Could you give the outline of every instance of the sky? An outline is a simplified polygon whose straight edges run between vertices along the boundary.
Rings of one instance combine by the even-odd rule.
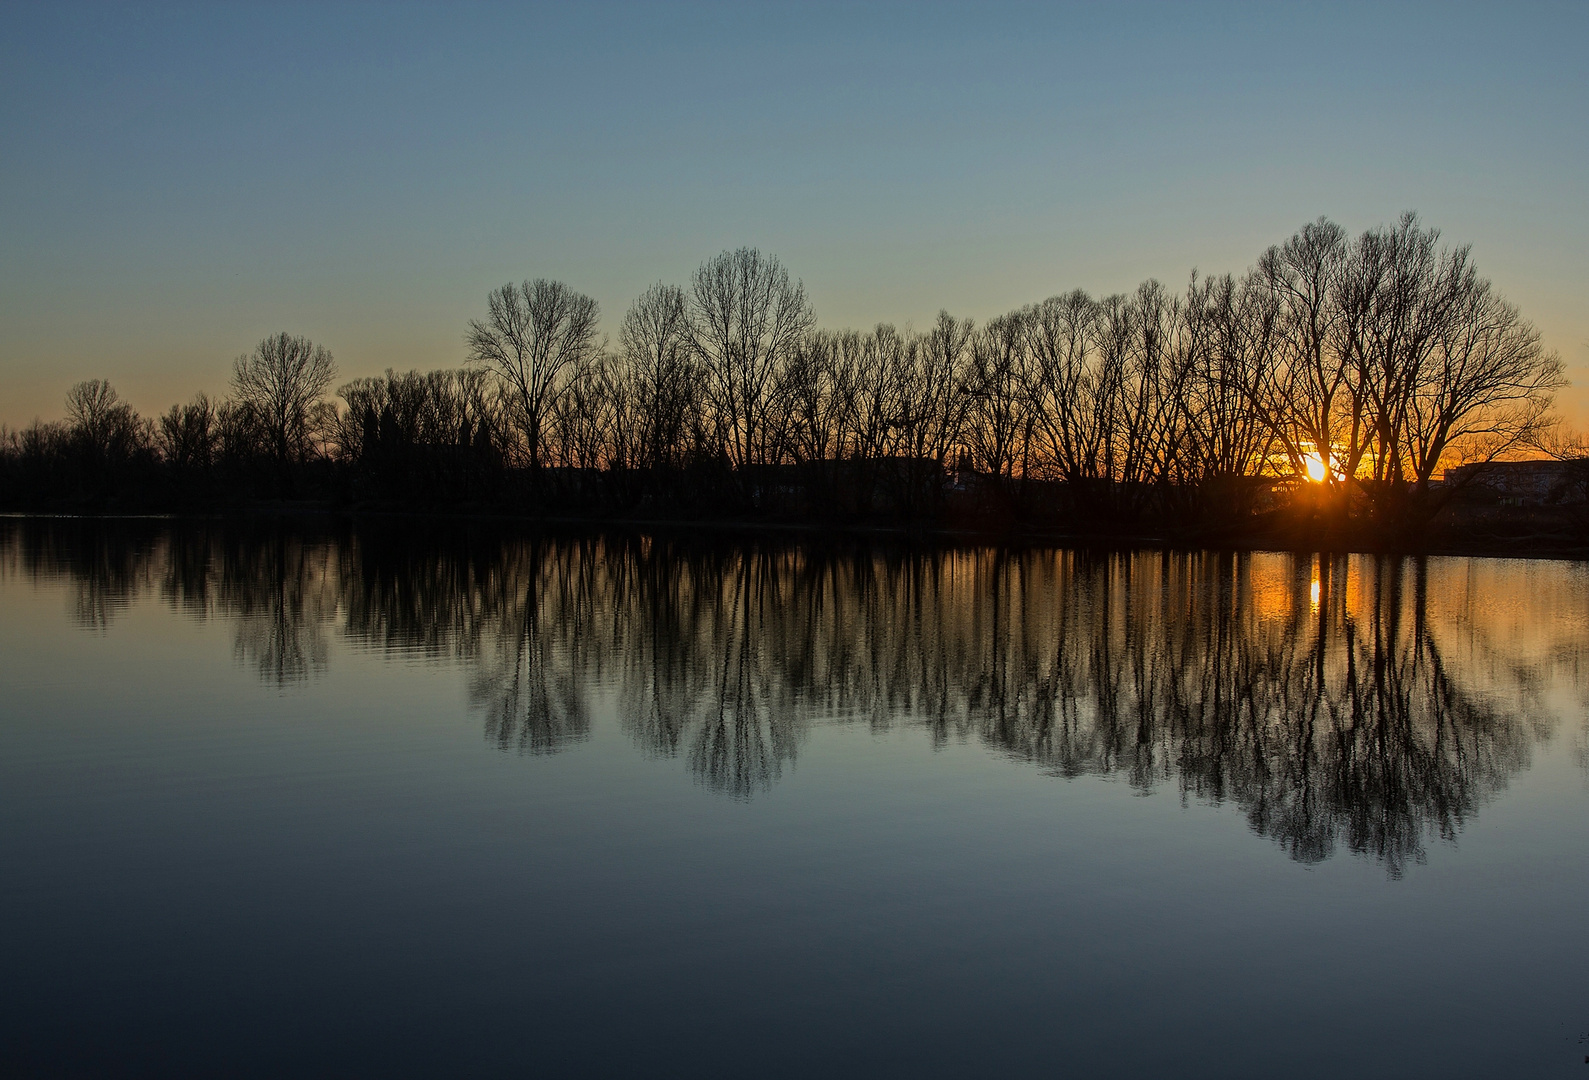
[[[1589,427],[1589,4],[773,4],[89,5],[6,3],[0,22],[0,425],[58,418],[71,383],[103,376],[145,415],[201,392],[224,395],[232,360],[271,332],[303,333],[333,350],[341,378],[462,364],[466,324],[501,283],[550,276],[598,299],[610,335],[632,299],[657,280],[683,284],[705,258],[745,244],[773,253],[806,285],[822,326],[927,325],[941,308],[979,320],[1075,287],[1106,295],[1152,277],[1180,287],[1190,272],[1241,272],[1306,222],[1326,215],[1355,233],[1415,209],[1451,243],[1471,244],[1480,270],[1536,324],[1575,384],[1560,400],[1568,421]]]

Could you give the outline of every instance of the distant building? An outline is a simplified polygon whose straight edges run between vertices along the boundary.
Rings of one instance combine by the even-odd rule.
[[[1508,505],[1548,505],[1582,500],[1585,496],[1585,484],[1589,477],[1589,461],[1562,461],[1550,459],[1520,460],[1468,464],[1445,470],[1442,483],[1453,487],[1460,486],[1476,493],[1493,496]]]

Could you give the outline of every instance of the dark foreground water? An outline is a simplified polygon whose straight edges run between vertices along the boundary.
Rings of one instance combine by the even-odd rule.
[[[1589,1076],[1589,567],[1567,563],[897,549],[522,536],[7,520],[0,531],[0,1072],[258,1075]]]

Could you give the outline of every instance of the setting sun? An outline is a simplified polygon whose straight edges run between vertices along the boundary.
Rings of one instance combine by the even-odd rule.
[[[1315,453],[1307,456],[1304,461],[1305,472],[1310,481],[1317,483],[1325,481],[1327,473],[1327,468],[1321,456]]]

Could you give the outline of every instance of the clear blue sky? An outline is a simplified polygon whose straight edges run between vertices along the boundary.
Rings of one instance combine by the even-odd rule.
[[[103,375],[145,413],[225,385],[231,359],[276,329],[306,334],[332,348],[344,377],[461,363],[463,330],[494,285],[531,276],[557,277],[599,299],[609,331],[633,297],[656,279],[682,282],[706,256],[745,243],[774,252],[807,284],[823,325],[926,324],[941,306],[979,319],[1075,286],[1108,293],[1153,276],[1179,287],[1189,271],[1240,271],[1306,221],[1324,213],[1355,231],[1415,208],[1453,242],[1472,242],[1480,267],[1540,327],[1579,384],[1566,403],[1582,425],[1589,394],[1589,3],[1551,4],[1331,4],[841,5],[695,4],[262,6],[7,5],[0,34],[0,423],[57,417],[69,383]]]

